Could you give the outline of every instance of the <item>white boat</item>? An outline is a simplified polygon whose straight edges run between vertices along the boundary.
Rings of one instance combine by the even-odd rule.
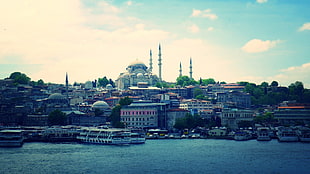
[[[129,143],[134,144],[141,144],[145,143],[146,140],[145,135],[144,133],[143,133],[134,132],[130,133],[131,142]]]
[[[252,134],[251,136],[250,132],[246,131],[239,131],[235,132],[234,136],[234,140],[240,141],[247,140],[251,139],[252,138]]]
[[[259,127],[257,130],[257,140],[260,141],[269,141],[271,140],[270,133],[270,129],[267,127]]]
[[[291,128],[287,127],[279,127],[277,134],[278,138],[279,141],[284,142],[297,142],[299,140],[297,135],[296,131]]]
[[[310,128],[304,127],[300,127],[299,129],[298,127],[297,134],[298,136],[300,141],[303,142],[310,142]]]
[[[81,131],[79,136],[77,136],[77,138],[80,142],[85,143],[95,144],[112,145],[118,145],[129,144],[131,143],[131,139],[130,132],[123,129],[106,129],[90,128],[86,128]]]
[[[22,130],[1,130],[0,133],[0,147],[21,147],[23,144],[23,139],[24,141],[23,134]]]

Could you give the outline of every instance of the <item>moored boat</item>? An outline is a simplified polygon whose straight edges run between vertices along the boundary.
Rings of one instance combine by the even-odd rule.
[[[77,136],[77,140],[78,140],[83,143],[97,144],[110,145],[117,145],[130,144],[131,142],[131,136],[129,131],[121,129],[106,129],[90,128],[86,128],[81,131],[79,136]]]
[[[131,141],[130,144],[141,144],[145,143],[146,140],[145,135],[144,133],[132,132],[130,134]]]
[[[20,147],[23,145],[24,137],[23,139],[23,134],[22,130],[11,130],[7,129],[9,130],[1,130],[0,133],[0,147]]]
[[[257,140],[260,141],[269,141],[271,140],[270,133],[270,129],[267,127],[259,127],[257,130]]]
[[[298,127],[297,133],[298,137],[301,142],[310,142],[310,128],[306,127],[300,127],[299,129]]]
[[[277,134],[278,138],[279,141],[282,142],[297,142],[299,140],[297,135],[296,131],[289,127],[279,127],[278,130]]]
[[[251,133],[247,131],[239,131],[235,132],[234,136],[234,140],[240,141],[247,140],[251,139],[252,137]]]

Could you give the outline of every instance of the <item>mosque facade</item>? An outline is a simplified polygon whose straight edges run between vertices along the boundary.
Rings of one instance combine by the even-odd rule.
[[[159,77],[156,75],[152,73],[153,68],[152,57],[152,52],[150,49],[150,57],[149,68],[142,62],[138,60],[135,61],[128,65],[126,69],[126,72],[121,73],[116,81],[116,85],[118,89],[128,89],[129,87],[138,86],[139,82],[141,85],[141,83],[148,86],[155,86],[157,82],[161,82],[162,79],[161,74],[162,63],[160,62],[162,61],[161,54],[161,48],[159,44],[158,64],[159,68]]]
[[[152,73],[148,67],[142,62],[138,60],[137,60],[128,65],[127,69],[126,67],[126,72],[120,74],[117,80],[116,81],[116,85],[118,89],[127,89],[132,86],[138,86],[138,83],[147,83],[149,87],[150,86],[155,86],[159,81],[159,77],[158,79],[157,75],[153,74]]]
[[[161,46],[159,45],[158,61],[158,65],[159,71],[158,69],[159,76],[156,75],[152,73],[153,67],[152,56],[152,52],[150,49],[150,57],[149,68],[142,62],[138,60],[137,60],[133,62],[128,65],[125,72],[121,73],[115,82],[117,88],[120,89],[129,89],[129,87],[131,87],[140,86],[137,84],[143,84],[144,87],[147,83],[147,86],[155,86],[158,82],[161,83],[162,81],[162,61]],[[192,60],[190,57],[190,77],[192,80],[192,72],[193,74],[192,67]],[[182,76],[182,66],[180,62],[180,74],[178,75]]]

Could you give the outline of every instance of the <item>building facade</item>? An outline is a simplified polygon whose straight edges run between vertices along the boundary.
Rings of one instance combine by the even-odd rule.
[[[254,117],[254,111],[250,110],[231,109],[223,109],[221,116],[221,124],[222,126],[226,126],[232,129],[238,129],[238,123],[241,121],[253,121]]]

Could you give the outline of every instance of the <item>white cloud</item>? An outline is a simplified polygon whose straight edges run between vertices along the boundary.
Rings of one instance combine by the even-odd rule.
[[[253,39],[249,41],[241,48],[241,49],[246,52],[251,53],[255,53],[268,51],[270,49],[274,47],[279,43],[281,43],[281,41],[279,40],[273,40],[275,41],[268,40],[264,41],[259,39]]]
[[[130,6],[134,3],[132,1],[128,1],[125,3],[129,6]]]
[[[197,25],[194,24],[190,26],[189,25],[188,30],[192,33],[197,33],[201,30],[200,29]]]
[[[196,17],[200,16],[202,12],[199,10],[193,9],[192,15],[190,16],[195,17]]]
[[[264,3],[268,2],[268,0],[256,0],[257,3]]]
[[[215,29],[212,27],[208,27],[207,31],[213,31]]]
[[[274,78],[278,80],[284,84],[288,85],[297,81],[299,81],[303,82],[305,87],[309,89],[310,89],[310,81],[309,77],[310,71],[310,62],[308,63],[303,64],[300,66],[296,66],[290,67],[286,69],[281,70],[281,73],[275,76]]]
[[[191,16],[192,17],[198,17],[207,18],[211,20],[214,20],[218,18],[219,17],[215,14],[211,13],[211,9],[207,9],[202,11],[200,10],[193,9]]]
[[[70,82],[83,82],[106,75],[110,78],[116,79],[120,72],[124,71],[128,63],[137,58],[148,60],[148,51],[152,46],[156,46],[160,41],[165,40],[171,35],[167,32],[162,30],[152,29],[148,29],[142,21],[129,17],[123,17],[117,16],[123,12],[112,5],[102,2],[97,9],[93,9],[85,8],[81,2],[77,0],[64,1],[60,0],[48,1],[17,1],[11,0],[0,6],[0,16],[1,26],[7,30],[0,32],[0,41],[1,45],[0,54],[0,65],[5,67],[7,63],[6,58],[10,56],[17,56],[20,61],[16,61],[15,65],[23,66],[25,61],[29,65],[40,65],[38,69],[26,72],[25,73],[34,80],[43,79],[47,82],[58,82],[63,83],[65,72],[69,73]]]
[[[304,23],[303,26],[302,25],[299,29],[299,31],[310,30],[310,23]]]
[[[288,86],[292,83],[296,83],[294,82],[299,81],[303,82],[305,88],[306,88],[310,89],[310,81],[309,77],[310,71],[310,62],[308,63],[306,63],[299,66],[295,66],[286,68],[287,69],[280,70],[279,74],[277,74],[273,76],[266,77],[250,76],[242,77],[238,80],[240,81],[243,80],[245,81],[254,82],[258,84],[265,81],[271,83],[272,81],[276,81],[279,82],[279,85],[284,86]]]

